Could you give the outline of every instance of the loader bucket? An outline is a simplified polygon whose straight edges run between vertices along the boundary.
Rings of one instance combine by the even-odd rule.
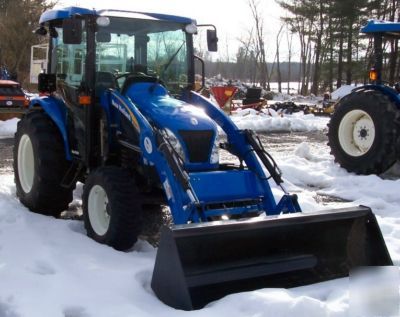
[[[189,310],[201,308],[208,303],[233,293],[269,287],[290,288],[347,276],[352,268],[360,266],[382,266],[393,265],[375,217],[369,207],[348,208],[307,214],[301,213],[245,220],[177,226],[171,228],[163,227],[152,280],[152,288],[162,302],[177,309]]]

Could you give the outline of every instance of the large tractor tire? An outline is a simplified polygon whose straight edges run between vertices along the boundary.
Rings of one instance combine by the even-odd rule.
[[[117,250],[123,251],[132,247],[137,240],[142,228],[142,219],[141,198],[132,176],[125,169],[117,167],[103,167],[96,170],[89,175],[85,183],[83,191],[83,217],[88,236],[100,243],[109,245]]]
[[[395,104],[385,95],[380,92],[372,90],[353,92],[341,100],[337,108],[330,121],[328,134],[329,144],[331,148],[331,153],[339,164],[348,171],[358,174],[379,174],[385,171],[395,163],[397,158],[397,141],[399,134],[400,113]]]
[[[32,211],[38,213],[58,217],[62,211],[66,210],[69,204],[72,200],[72,194],[73,188],[65,188],[60,185],[69,165],[66,159],[62,137],[57,127],[47,114],[40,110],[34,110],[26,114],[18,123],[17,131],[15,137],[13,154],[14,160],[13,164],[14,170],[17,196],[22,203]]]

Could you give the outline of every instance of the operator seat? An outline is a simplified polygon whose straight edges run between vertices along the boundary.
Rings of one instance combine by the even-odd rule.
[[[96,99],[98,99],[101,97],[105,90],[110,88],[113,89],[119,89],[118,83],[114,75],[110,72],[98,71],[100,72],[96,72],[95,93]]]
[[[143,82],[152,83],[157,83],[161,81],[158,78],[149,76],[142,74],[136,74],[138,75],[133,74],[127,77],[122,87],[121,92],[122,95],[125,95],[128,89],[132,84],[137,83]]]

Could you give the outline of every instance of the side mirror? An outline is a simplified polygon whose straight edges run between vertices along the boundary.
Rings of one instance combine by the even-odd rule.
[[[208,51],[213,52],[217,52],[218,50],[218,39],[216,30],[207,30],[207,39]]]
[[[81,44],[82,40],[82,19],[71,18],[63,20],[63,25],[62,23],[63,31],[63,43],[66,44]]]
[[[38,91],[41,93],[51,93],[55,91],[56,91],[56,75],[54,74],[50,74],[40,73],[38,77]]]

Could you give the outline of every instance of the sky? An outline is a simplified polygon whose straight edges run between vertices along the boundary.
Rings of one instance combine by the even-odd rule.
[[[235,55],[239,46],[239,38],[244,39],[252,27],[253,22],[247,0],[201,0],[197,1],[181,0],[147,0],[143,1],[133,0],[128,1],[118,0],[60,0],[58,7],[62,7],[74,5],[96,9],[111,8],[138,11],[163,13],[189,17],[197,20],[197,24],[213,24],[217,26],[219,41],[219,56],[226,59],[228,56],[231,60]],[[285,15],[285,13],[274,0],[260,0],[259,4],[260,12],[264,18],[265,23],[266,47],[269,61],[274,58],[276,35],[280,27],[280,17]],[[286,59],[285,46],[286,38],[282,39],[282,60]],[[213,58],[219,58],[215,54]]]

